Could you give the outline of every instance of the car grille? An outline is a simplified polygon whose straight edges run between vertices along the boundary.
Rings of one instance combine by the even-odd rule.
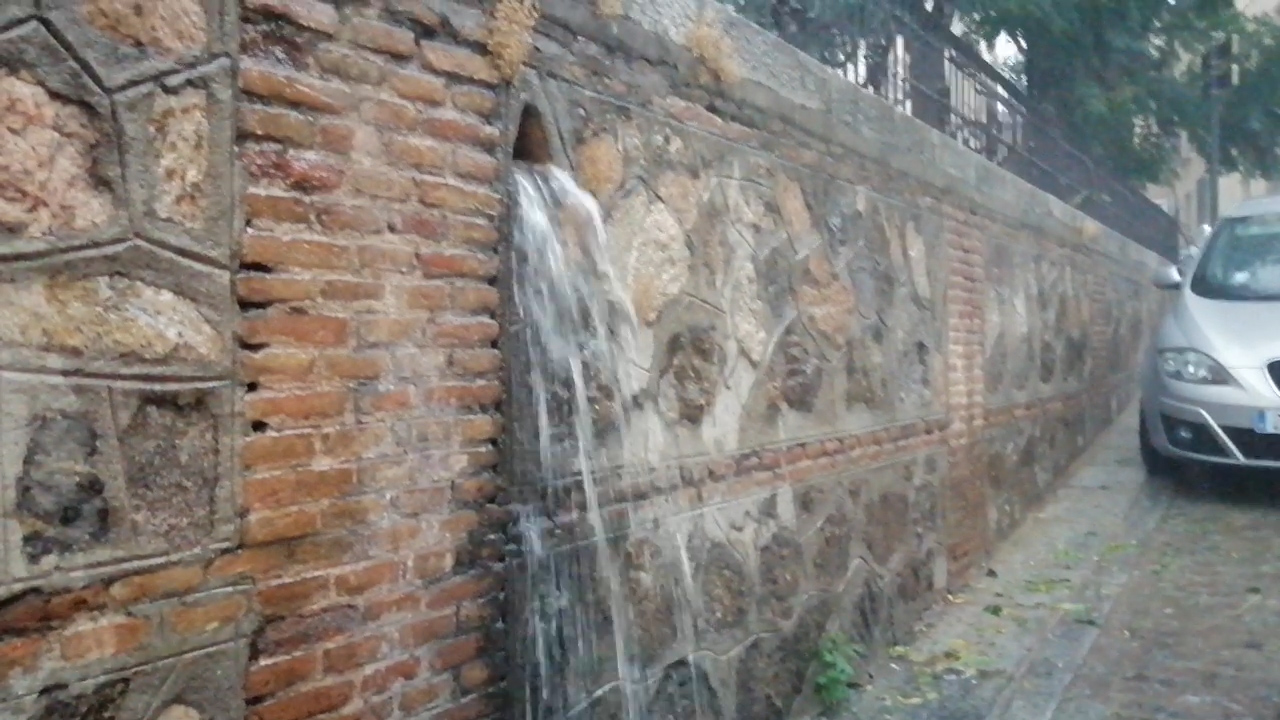
[[[1278,360],[1270,363],[1267,367],[1268,372],[1275,388],[1280,393],[1280,360]]]
[[[1223,427],[1223,432],[1247,460],[1276,462],[1280,462],[1280,435],[1259,434],[1251,429]]]

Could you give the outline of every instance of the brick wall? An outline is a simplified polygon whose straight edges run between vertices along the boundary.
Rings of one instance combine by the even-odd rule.
[[[991,532],[988,508],[987,486],[982,467],[974,456],[986,409],[984,380],[982,373],[985,330],[983,313],[985,240],[991,229],[976,216],[954,210],[949,217],[948,251],[951,259],[951,271],[948,278],[948,413],[952,420],[948,436],[950,470],[945,483],[944,502],[944,532],[951,568],[949,582],[957,585],[974,565],[981,562],[991,543]]]
[[[291,720],[313,717],[435,717],[463,720],[491,713],[502,667],[490,661],[502,547],[495,442],[501,433],[498,339],[497,224],[504,203],[497,191],[496,75],[487,62],[420,3],[400,11],[356,4],[341,7],[305,0],[251,0],[242,7],[238,155],[245,173],[245,227],[235,284],[241,308],[240,367],[246,385],[242,548],[218,561],[220,570],[251,578],[262,619],[245,685],[250,716],[258,720]]]

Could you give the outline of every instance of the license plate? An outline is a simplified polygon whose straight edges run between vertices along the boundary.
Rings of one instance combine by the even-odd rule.
[[[1261,410],[1257,412],[1254,421],[1254,429],[1258,434],[1276,435],[1280,435],[1280,411],[1274,410]]]

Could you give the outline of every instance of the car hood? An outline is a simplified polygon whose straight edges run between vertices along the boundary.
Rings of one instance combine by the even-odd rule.
[[[1254,302],[1209,300],[1185,291],[1175,311],[1177,325],[1193,348],[1206,352],[1229,369],[1263,368],[1267,363],[1280,357],[1280,301],[1260,301]]]

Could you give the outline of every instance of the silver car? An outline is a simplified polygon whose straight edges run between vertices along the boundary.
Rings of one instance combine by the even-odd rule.
[[[1178,295],[1158,331],[1153,348],[1142,369],[1140,436],[1142,458],[1150,474],[1168,474],[1187,462],[1280,469],[1280,196],[1245,201],[1222,219],[1198,251],[1156,273],[1155,285]]]

